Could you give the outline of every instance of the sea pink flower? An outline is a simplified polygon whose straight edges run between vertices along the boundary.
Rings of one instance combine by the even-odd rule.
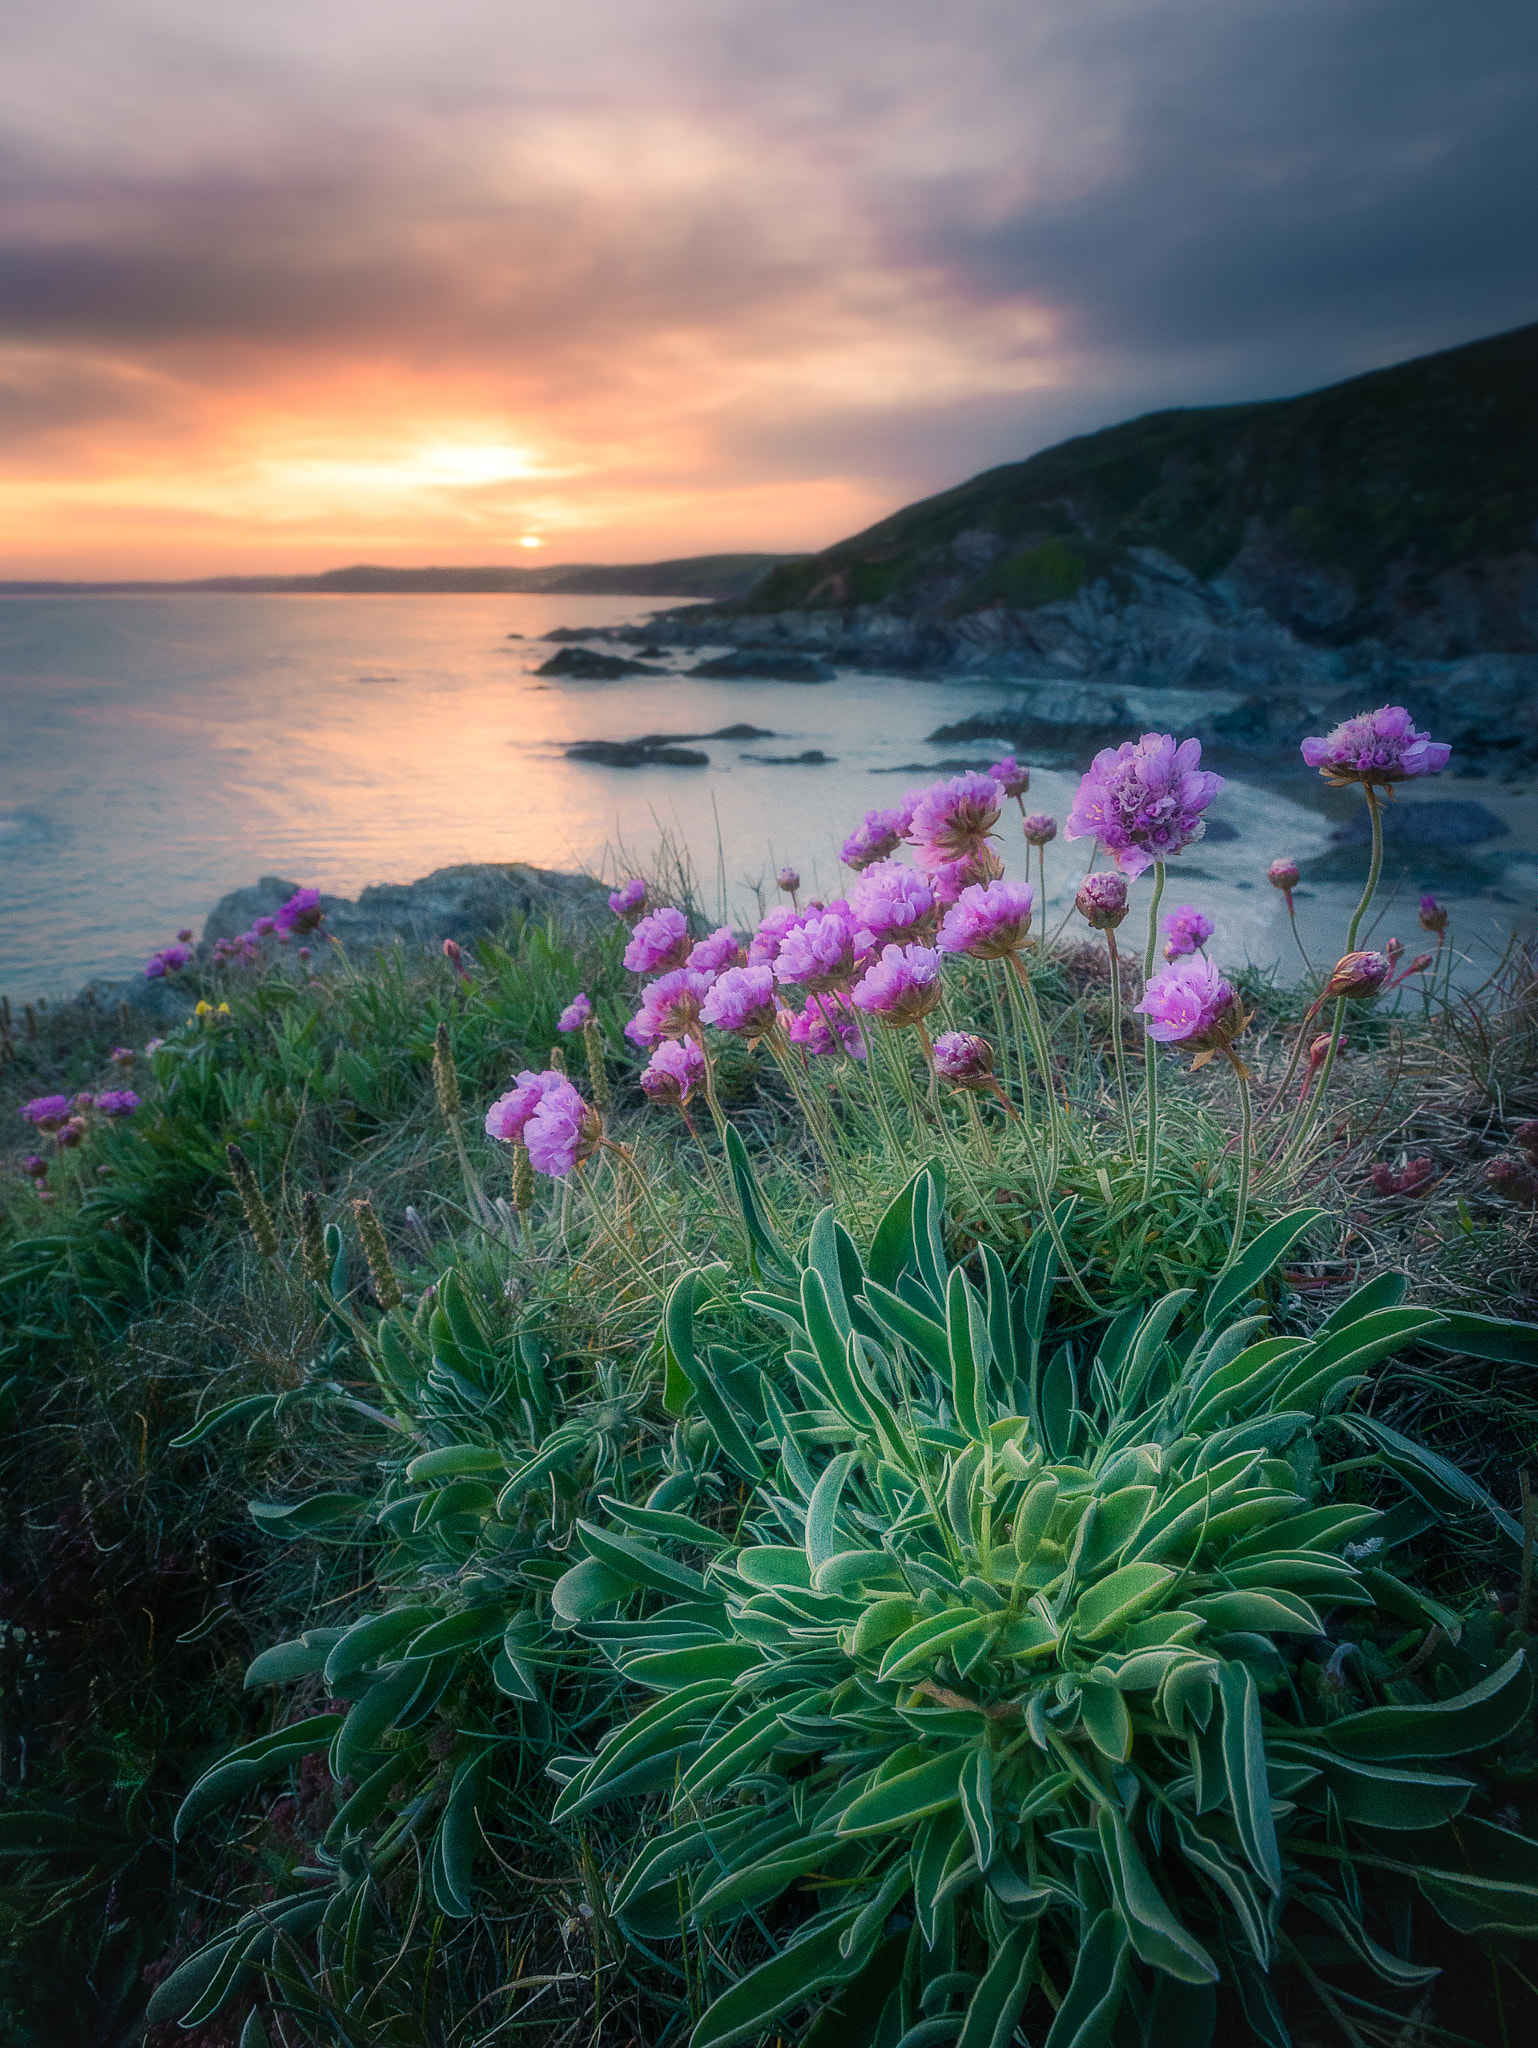
[[[40,1180],[46,1177],[48,1170],[48,1162],[39,1154],[26,1155],[21,1162],[21,1171],[36,1180]]]
[[[888,944],[851,992],[852,1004],[893,1027],[917,1023],[935,1008],[942,996],[940,980],[941,956],[936,950],[916,944],[904,946]]]
[[[19,1114],[39,1129],[50,1132],[57,1130],[69,1117],[73,1108],[73,1098],[60,1094],[33,1099],[20,1106]]]
[[[585,992],[579,992],[559,1015],[557,1027],[560,1032],[568,1034],[580,1031],[594,1016],[591,1000]]]
[[[953,1086],[969,1089],[985,1089],[991,1086],[993,1073],[993,1052],[988,1042],[975,1034],[953,1031],[936,1038],[933,1045],[934,1065],[937,1074]]]
[[[1268,872],[1268,879],[1273,887],[1288,893],[1298,884],[1300,871],[1296,861],[1289,858],[1279,858],[1271,863]]]
[[[1075,794],[1063,832],[1068,840],[1094,836],[1122,872],[1134,878],[1157,860],[1167,859],[1201,837],[1206,827],[1200,814],[1225,785],[1223,778],[1199,767],[1202,746],[1194,738],[1177,745],[1170,735],[1145,734],[1138,740],[1098,753]]]
[[[1214,922],[1192,906],[1183,905],[1175,908],[1163,921],[1166,938],[1164,953],[1167,962],[1192,954],[1204,947],[1215,931]]]
[[[779,870],[776,877],[777,886],[781,891],[793,895],[801,887],[801,877],[793,867],[787,866]]]
[[[316,888],[299,888],[277,911],[275,921],[276,931],[307,935],[317,929],[324,916],[320,895]]]
[[[486,1113],[485,1130],[491,1138],[505,1143],[522,1142],[526,1125],[547,1094],[566,1078],[551,1068],[539,1074],[526,1069],[516,1075],[514,1088],[493,1102]]]
[[[442,952],[463,984],[469,985],[471,977],[463,963],[462,950],[459,944],[451,938],[446,938],[442,943]],[[306,960],[309,956],[309,948],[300,948],[298,957]]]
[[[1427,1194],[1435,1174],[1434,1161],[1428,1156],[1402,1162],[1398,1169],[1387,1163],[1375,1163],[1369,1170],[1375,1191],[1380,1197],[1419,1196]]]
[[[603,1131],[597,1114],[564,1076],[556,1076],[558,1085],[546,1091],[524,1128],[523,1137],[534,1170],[552,1178],[564,1178],[595,1151]]]
[[[1527,1208],[1538,1208],[1538,1176],[1524,1160],[1507,1155],[1488,1160],[1483,1170],[1483,1178],[1494,1193],[1515,1204]]]
[[[1525,1120],[1517,1125],[1512,1134],[1513,1140],[1518,1147],[1538,1162],[1538,1120]]]
[[[901,807],[878,808],[868,811],[855,831],[845,840],[841,849],[841,861],[855,870],[863,870],[894,853],[907,831],[911,812],[906,804]]]
[[[638,876],[624,882],[616,892],[610,894],[608,900],[611,911],[618,917],[631,921],[640,915],[645,906],[648,891],[646,881]]]
[[[116,1046],[111,1049],[109,1057],[112,1064],[130,1070],[136,1060],[136,1054],[134,1048],[123,1046]]]
[[[845,906],[830,907],[820,914],[812,914],[787,932],[773,961],[776,980],[783,984],[799,985],[813,995],[846,988],[853,981],[857,948],[856,935]]]
[[[1034,890],[1029,886],[997,879],[985,885],[974,884],[964,889],[943,920],[937,941],[941,953],[965,953],[981,959],[1002,959],[1019,950],[1029,932],[1034,904]]]
[[[921,874],[899,861],[889,860],[868,866],[849,892],[849,910],[852,923],[870,933],[874,941],[904,940],[915,935],[934,912],[935,902],[933,892]]]
[[[1158,1043],[1178,1043],[1202,1054],[1226,1044],[1242,1030],[1246,1021],[1239,997],[1214,964],[1203,956],[1179,961],[1151,977],[1136,1011],[1148,1018],[1148,1035]]]
[[[1403,707],[1389,706],[1345,720],[1325,736],[1305,738],[1300,744],[1304,760],[1337,786],[1359,781],[1365,785],[1384,785],[1442,771],[1450,759],[1451,747],[1415,730],[1411,717]]]
[[[643,974],[663,972],[682,966],[688,958],[691,942],[684,913],[676,907],[665,906],[639,920],[623,955],[623,964],[629,970]]]
[[[271,936],[277,929],[277,918],[272,916],[260,916],[253,921],[252,934],[256,937],[264,937]]]
[[[689,954],[687,964],[701,971],[716,974],[745,963],[746,955],[734,931],[723,925],[695,944]]]
[[[911,843],[931,850],[943,860],[968,857],[978,852],[998,819],[1004,798],[1004,791],[993,778],[973,770],[925,788],[913,810],[906,836]]]
[[[1392,963],[1384,952],[1373,950],[1361,950],[1342,956],[1332,972],[1322,992],[1320,1000],[1343,997],[1352,998],[1369,997],[1379,993],[1391,973]]]
[[[1449,915],[1447,909],[1439,904],[1434,894],[1428,893],[1420,897],[1419,912],[1419,921],[1424,929],[1440,936],[1445,930]]]
[[[705,1072],[705,1056],[693,1040],[665,1040],[656,1047],[647,1066],[640,1075],[640,1086],[650,1100],[661,1105],[682,1108],[688,1101],[696,1084],[703,1080]]]
[[[1125,875],[1115,872],[1089,874],[1080,886],[1075,899],[1076,908],[1093,929],[1108,931],[1116,929],[1128,913],[1128,882]]]
[[[1030,789],[1030,769],[1019,764],[1012,754],[992,765],[988,771],[989,777],[1002,788],[1006,798],[1017,800]]]
[[[948,907],[954,904],[968,887],[983,886],[1003,876],[1003,865],[985,845],[972,854],[952,859],[943,858],[935,848],[920,845],[914,855],[933,893],[937,906]]]
[[[787,934],[803,922],[804,917],[812,912],[800,913],[788,905],[778,905],[764,914],[749,944],[748,961],[750,965],[769,964],[773,963]]]
[[[193,941],[194,933],[191,928],[183,928],[178,930],[176,936],[179,943],[189,944]]]
[[[1031,813],[1024,818],[1023,833],[1028,844],[1039,847],[1049,844],[1057,835],[1058,829],[1056,820],[1046,813]]]
[[[192,954],[187,946],[179,943],[167,947],[152,956],[145,966],[144,971],[146,978],[157,979],[186,967],[192,960]]]
[[[814,1003],[800,1014],[781,1012],[780,1021],[788,1041],[813,1057],[828,1057],[842,1052],[857,1060],[865,1059],[865,1049],[858,1025],[844,1018],[834,1020]]]
[[[130,1116],[141,1104],[141,1098],[132,1090],[113,1090],[96,1094],[92,1105],[97,1113],[111,1118]]]
[[[702,1004],[715,978],[692,967],[682,967],[660,977],[643,987],[638,1012],[624,1027],[625,1036],[637,1045],[650,1046],[665,1038],[675,1038],[685,1036],[699,1020]]]
[[[717,1029],[751,1039],[762,1036],[774,1027],[776,1016],[774,969],[766,963],[728,969],[717,978],[701,1006],[700,1021]]]
[[[55,1145],[60,1148],[71,1148],[81,1144],[88,1132],[88,1125],[84,1116],[76,1115],[68,1119],[55,1133]]]

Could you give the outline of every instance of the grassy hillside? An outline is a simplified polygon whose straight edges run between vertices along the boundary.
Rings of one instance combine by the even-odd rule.
[[[750,599],[753,610],[874,603],[958,615],[996,602],[1027,610],[1070,596],[1090,578],[1124,579],[1130,548],[1156,548],[1206,580],[1226,570],[1245,545],[1354,585],[1355,604],[1333,624],[1343,637],[1364,629],[1374,608],[1407,599],[1402,587],[1470,562],[1497,563],[1533,550],[1538,506],[1538,324],[1286,400],[1154,413],[1000,467],[900,512],[815,557],[771,570]]]

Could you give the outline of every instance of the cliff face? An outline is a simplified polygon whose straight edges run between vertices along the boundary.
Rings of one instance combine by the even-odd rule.
[[[1474,653],[1538,654],[1538,325],[1335,385],[1293,400],[1150,415],[985,473],[806,560],[773,569],[744,602],[745,613],[885,611],[949,637],[954,629],[994,613],[984,633],[1056,656],[1102,635],[1080,604],[1205,619],[1220,628],[1258,614],[1305,648],[1336,649],[1371,641],[1408,656],[1445,662]]]

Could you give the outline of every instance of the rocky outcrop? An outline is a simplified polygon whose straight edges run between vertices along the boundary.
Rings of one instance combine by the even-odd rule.
[[[322,894],[325,930],[353,951],[398,944],[419,950],[436,950],[446,938],[462,943],[498,929],[516,914],[536,920],[552,915],[569,924],[608,915],[605,890],[593,879],[517,864],[472,863],[440,869],[413,883],[376,885],[363,890],[356,901]],[[210,913],[203,930],[204,944],[248,930],[257,916],[274,914],[299,885],[292,881],[268,875],[255,884],[225,895]]]

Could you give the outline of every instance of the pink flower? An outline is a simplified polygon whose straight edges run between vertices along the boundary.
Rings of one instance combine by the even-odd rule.
[[[916,934],[935,909],[934,893],[920,873],[894,859],[868,866],[849,892],[849,910],[852,923],[870,933],[874,941],[906,939]]]
[[[1290,892],[1298,883],[1300,872],[1297,862],[1289,858],[1281,858],[1272,862],[1268,870],[1268,878],[1272,886],[1285,892]]]
[[[1342,956],[1332,972],[1321,994],[1320,1001],[1330,998],[1357,998],[1374,996],[1380,991],[1391,973],[1392,963],[1384,952],[1373,950],[1361,950]]]
[[[936,1038],[933,1045],[934,1065],[937,1074],[953,1086],[970,1089],[986,1089],[992,1084],[993,1054],[989,1042],[974,1034],[953,1031]]]
[[[579,1031],[592,1019],[594,1013],[592,1003],[585,992],[579,992],[569,1005],[562,1010],[558,1019],[557,1027],[560,1032],[569,1034]]]
[[[299,888],[278,910],[274,923],[277,931],[307,935],[319,927],[324,915],[319,892],[313,888]]]
[[[933,1010],[941,999],[940,971],[942,959],[937,951],[917,944],[902,946],[891,944],[884,947],[879,959],[870,965],[852,993],[851,1000],[856,1007],[894,1027],[916,1023]]]
[[[845,906],[830,907],[822,913],[809,916],[786,933],[773,962],[776,979],[783,984],[800,985],[813,995],[847,988],[854,978],[857,939]]]
[[[41,1155],[32,1154],[24,1157],[21,1163],[21,1171],[35,1180],[41,1180],[46,1177],[48,1170],[48,1163]]]
[[[1030,782],[1030,770],[1019,764],[1012,754],[992,765],[988,771],[989,777],[1003,789],[1006,798],[1016,800],[1029,790]]]
[[[187,946],[179,943],[167,947],[152,956],[145,966],[144,971],[146,978],[157,979],[186,967],[192,960],[192,954]]]
[[[1512,1134],[1513,1140],[1517,1146],[1531,1158],[1538,1162],[1538,1120],[1526,1120],[1517,1125]]]
[[[695,944],[689,954],[687,964],[703,972],[717,974],[726,969],[744,964],[746,955],[735,933],[728,927],[722,926]]]
[[[602,1135],[600,1119],[565,1076],[555,1076],[557,1085],[547,1090],[524,1127],[523,1140],[528,1150],[530,1162],[536,1171],[553,1178],[563,1178],[594,1152]]]
[[[1428,893],[1421,897],[1419,907],[1419,921],[1424,929],[1440,936],[1445,930],[1448,920],[1448,910],[1439,904],[1434,894]]]
[[[981,959],[1003,959],[1020,949],[1030,929],[1035,895],[1031,886],[997,880],[984,885],[974,884],[964,889],[943,920],[937,942],[941,953],[965,953]]]
[[[801,1015],[781,1011],[780,1022],[790,1043],[801,1047],[811,1057],[826,1057],[842,1052],[857,1060],[865,1059],[865,1050],[858,1026],[851,1021],[840,1018],[836,1022],[814,1003]]]
[[[747,961],[753,965],[773,963],[787,934],[803,922],[803,915],[788,905],[779,905],[767,912],[761,920],[749,944]]]
[[[1192,906],[1185,905],[1176,907],[1163,921],[1166,936],[1165,959],[1171,961],[1189,955],[1204,947],[1215,931],[1214,922]]]
[[[1196,1052],[1208,1052],[1227,1043],[1243,1029],[1246,1020],[1238,995],[1212,962],[1203,957],[1178,962],[1151,977],[1136,1011],[1148,1017],[1147,1033],[1158,1043],[1181,1043]]]
[[[686,1035],[699,1020],[702,1004],[715,978],[692,967],[681,967],[645,985],[641,993],[640,1009],[624,1028],[625,1036],[637,1045],[650,1046],[665,1038],[677,1038]]]
[[[785,893],[794,895],[801,885],[801,877],[793,867],[786,866],[779,870],[776,877],[777,887]]]
[[[275,917],[269,916],[260,916],[253,921],[252,934],[257,937],[266,937],[271,935],[277,930],[277,921]]]
[[[1373,1164],[1369,1170],[1375,1191],[1380,1197],[1421,1196],[1428,1192],[1435,1173],[1434,1162],[1429,1156],[1403,1162],[1398,1169],[1386,1163]]]
[[[1075,899],[1076,907],[1093,929],[1108,931],[1116,929],[1128,913],[1128,881],[1124,874],[1112,872],[1089,874],[1080,886]]]
[[[868,811],[855,831],[845,840],[841,849],[841,861],[852,869],[861,870],[886,859],[894,852],[907,832],[911,810],[905,805],[901,807],[879,808]]]
[[[701,1005],[700,1021],[714,1028],[750,1039],[756,1039],[772,1029],[776,1020],[775,980],[773,968],[765,963],[728,969],[718,977]]]
[[[524,1069],[516,1076],[514,1088],[496,1100],[486,1112],[485,1129],[490,1138],[506,1143],[523,1141],[526,1126],[546,1094],[564,1082],[565,1077],[552,1069],[539,1073]]]
[[[1068,840],[1094,836],[1124,874],[1135,877],[1157,860],[1167,859],[1201,837],[1205,827],[1200,814],[1225,785],[1223,778],[1200,768],[1201,743],[1191,738],[1177,747],[1172,735],[1145,734],[1140,740],[1099,752],[1076,791],[1063,832]]]
[[[1039,847],[1048,844],[1057,836],[1058,828],[1056,821],[1050,815],[1042,813],[1031,813],[1024,818],[1023,833],[1028,844]]]
[[[1508,1155],[1489,1160],[1483,1170],[1483,1178],[1494,1193],[1522,1207],[1538,1209],[1538,1174],[1523,1160]]]
[[[37,1128],[49,1132],[57,1130],[72,1114],[73,1098],[60,1094],[33,1099],[20,1106],[19,1114]]]
[[[638,916],[644,908],[647,896],[647,884],[643,878],[634,877],[621,884],[620,888],[608,896],[610,910],[619,918],[630,920]]]
[[[76,1115],[68,1119],[55,1133],[55,1145],[60,1148],[71,1148],[81,1144],[88,1132],[88,1124],[83,1116]]]
[[[176,936],[179,943],[189,944],[193,941],[194,935],[192,928],[183,928],[178,930]]]
[[[1450,759],[1451,747],[1415,730],[1409,714],[1403,707],[1388,706],[1373,712],[1360,714],[1341,723],[1326,736],[1305,738],[1301,743],[1302,758],[1336,786],[1357,782],[1367,785],[1382,785],[1442,771]]]
[[[704,1079],[705,1059],[698,1045],[691,1040],[666,1040],[657,1046],[647,1066],[640,1076],[640,1086],[650,1100],[661,1105],[682,1108],[690,1099],[694,1086]]]
[[[946,860],[970,856],[979,851],[1000,814],[1005,792],[993,778],[973,770],[926,788],[914,807],[907,834],[910,843],[927,848]]]
[[[632,972],[647,974],[682,967],[692,948],[684,913],[675,907],[666,906],[640,919],[624,952],[623,965]]]
[[[140,1098],[133,1090],[114,1090],[97,1094],[92,1105],[97,1113],[113,1118],[130,1116],[141,1104]]]

